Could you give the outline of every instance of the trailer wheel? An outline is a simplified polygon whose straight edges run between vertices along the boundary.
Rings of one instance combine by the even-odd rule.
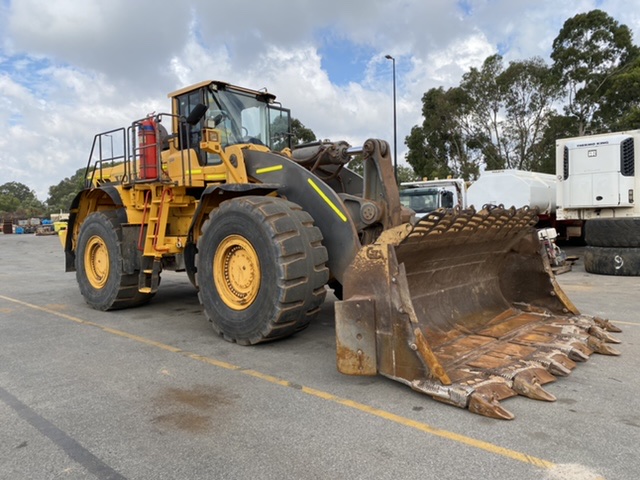
[[[312,217],[295,204],[276,197],[247,196],[226,201],[214,210],[202,228],[202,234],[198,241],[197,266],[196,278],[199,289],[198,295],[206,315],[213,325],[214,330],[226,340],[244,345],[254,344],[288,336],[307,327],[310,321],[318,314],[326,294],[325,285],[328,280],[327,252],[322,243],[322,233],[313,224]]]
[[[640,248],[599,247],[587,246],[585,250],[584,259],[585,270],[590,273],[606,275],[627,276],[640,276]]]
[[[640,218],[599,218],[587,220],[585,224],[585,238],[587,245],[599,247],[631,247],[633,248],[640,247]]]
[[[138,292],[138,272],[131,274],[125,274],[122,269],[123,264],[122,243],[122,231],[115,212],[108,211],[91,213],[81,225],[77,243],[75,259],[76,275],[80,290],[87,303],[95,309],[105,311],[132,307],[146,303],[153,297],[153,293],[146,294]]]

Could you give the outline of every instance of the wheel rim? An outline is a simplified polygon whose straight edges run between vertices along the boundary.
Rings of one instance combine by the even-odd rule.
[[[110,270],[109,253],[108,249],[103,239],[98,236],[92,236],[88,241],[86,246],[84,260],[85,271],[89,282],[93,288],[100,289],[104,287],[108,279]]]
[[[240,235],[230,235],[223,240],[216,250],[213,261],[213,275],[216,288],[223,302],[230,308],[234,310],[243,310],[249,307],[257,297],[259,291],[261,279],[259,258],[255,250],[249,241]]]

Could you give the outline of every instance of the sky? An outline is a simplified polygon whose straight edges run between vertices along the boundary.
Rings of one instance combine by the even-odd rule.
[[[393,145],[393,62],[384,56],[395,57],[398,164],[403,165],[406,148],[403,142],[413,126],[421,123],[422,95],[431,88],[457,86],[463,74],[497,52],[508,62],[539,56],[549,63],[552,42],[568,18],[598,8],[632,29],[635,44],[640,44],[640,0],[323,0],[107,0],[0,0],[0,185],[13,181],[25,184],[45,202],[49,188],[86,166],[94,134],[130,124],[149,113],[170,111],[167,93],[203,80],[218,80],[258,90],[265,88],[321,139],[344,140],[355,146],[370,138],[381,138]]]

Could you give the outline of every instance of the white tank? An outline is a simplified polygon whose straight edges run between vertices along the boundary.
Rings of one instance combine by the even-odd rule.
[[[502,204],[507,208],[512,206],[519,208],[524,206],[537,207],[541,214],[554,214],[556,209],[556,179],[555,175],[517,170],[496,170],[483,172],[478,180],[473,183],[468,189],[467,196],[468,205],[473,205],[478,211],[485,204],[497,205]]]

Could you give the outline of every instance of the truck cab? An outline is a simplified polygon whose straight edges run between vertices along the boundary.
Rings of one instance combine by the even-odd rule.
[[[458,206],[461,208],[466,208],[466,185],[462,179],[436,179],[411,182],[403,182],[400,186],[400,200],[403,206],[412,209],[416,214],[416,218],[421,218],[431,212],[440,208],[451,208]]]

